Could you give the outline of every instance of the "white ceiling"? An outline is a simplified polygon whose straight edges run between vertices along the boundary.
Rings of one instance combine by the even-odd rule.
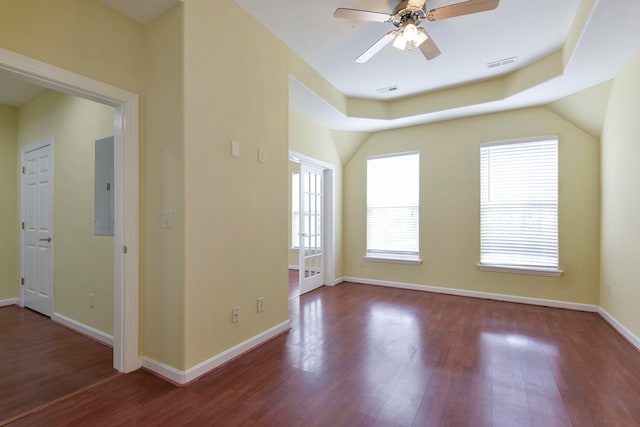
[[[576,45],[564,67],[556,76],[499,99],[388,119],[347,116],[294,78],[290,79],[290,100],[292,106],[331,129],[362,131],[375,131],[531,106],[547,104],[611,79],[616,76],[634,52],[640,49],[640,0],[502,0],[496,10],[432,22],[422,22],[443,54],[427,62],[418,51],[400,51],[389,45],[366,64],[355,63],[354,59],[391,28],[391,24],[352,21],[334,18],[333,11],[339,7],[388,12],[397,4],[397,0],[327,0],[322,2],[311,0],[234,0],[239,4],[348,97],[381,100],[404,99],[438,90],[497,78],[523,68],[563,47],[573,23],[580,22],[578,14],[580,6],[589,13]],[[489,69],[486,63],[515,56],[518,60],[512,65]],[[427,0],[427,9],[455,3],[456,0]],[[375,90],[397,84],[399,91],[380,95]]]
[[[41,93],[45,91],[45,89],[18,79],[13,74],[3,70],[0,70],[0,105],[3,105],[13,107],[18,107],[31,100]]]
[[[586,5],[590,13],[571,59],[557,76],[501,99],[389,119],[349,117],[294,78],[290,79],[290,105],[331,129],[373,131],[549,103],[578,92],[613,78],[634,52],[640,48],[640,0],[502,0],[496,10],[434,22],[422,22],[443,54],[427,62],[418,50],[400,51],[389,45],[366,64],[355,63],[354,59],[384,34],[393,28],[391,24],[353,21],[333,18],[335,8],[342,7],[388,12],[397,4],[397,0],[234,0],[300,56],[347,97],[372,99],[381,102],[405,98],[474,82],[495,79],[520,69],[562,48],[578,10]],[[140,23],[148,22],[183,0],[101,0]],[[19,81],[6,79],[0,73],[0,104],[19,105],[22,101],[15,96],[25,90],[24,100],[33,97],[34,89]],[[514,64],[489,69],[486,63],[517,56]],[[427,9],[453,4],[456,0],[427,0]],[[398,85],[398,91],[380,94],[375,90],[394,85]]]
[[[502,0],[495,10],[438,21],[422,23],[443,54],[427,62],[419,50],[401,51],[389,45],[365,64],[355,63],[355,59],[371,45],[394,27],[391,23],[376,23],[333,18],[335,8],[343,7],[390,13],[399,1],[390,0],[234,0],[239,4],[313,67],[345,95],[358,98],[388,99],[398,98],[493,77],[510,72],[545,56],[562,47],[580,0]],[[489,69],[487,63],[517,56],[517,61],[512,65]],[[427,10],[458,2],[455,0],[427,0]],[[376,90],[395,85],[399,86],[397,91],[379,94]]]

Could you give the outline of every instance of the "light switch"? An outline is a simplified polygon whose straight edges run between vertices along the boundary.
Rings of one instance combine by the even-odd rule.
[[[259,148],[258,157],[258,161],[261,163],[265,163],[265,151],[263,148]]]
[[[167,228],[172,228],[173,224],[173,211],[171,210],[165,210],[163,211],[162,212],[162,228],[169,229]]]
[[[240,157],[240,143],[237,141],[232,141],[231,144],[231,153],[233,157]]]

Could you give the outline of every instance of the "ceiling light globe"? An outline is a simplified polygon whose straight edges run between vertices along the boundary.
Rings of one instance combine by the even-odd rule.
[[[410,24],[406,25],[403,32],[404,39],[408,41],[415,41],[417,38],[418,34],[418,30],[416,26],[414,24],[410,23]]]
[[[393,43],[393,46],[398,49],[403,50],[404,50],[406,46],[407,40],[404,38],[403,33],[399,33]]]

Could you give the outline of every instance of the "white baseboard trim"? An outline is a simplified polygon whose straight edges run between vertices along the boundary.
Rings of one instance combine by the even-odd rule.
[[[619,333],[628,341],[640,352],[640,338],[632,332],[609,313],[603,308],[599,306],[598,311],[599,315],[606,321]]]
[[[590,312],[598,312],[598,305],[576,303],[561,301],[508,295],[483,292],[440,287],[424,285],[411,284],[399,282],[393,282],[351,277],[345,277],[344,281],[371,285],[421,291],[452,295],[509,302],[526,304]]]
[[[339,284],[344,282],[345,280],[345,278],[343,277],[339,277],[334,280],[333,286],[339,285]]]
[[[100,342],[109,346],[113,347],[113,336],[108,334],[89,326],[69,318],[65,316],[58,313],[53,313],[52,320],[57,322],[79,333],[89,337]]]
[[[290,329],[290,322],[287,320],[211,358],[195,366],[184,371],[179,370],[145,356],[141,357],[141,362],[142,366],[171,381],[180,385],[186,384],[209,372],[227,362],[253,349],[278,335],[282,334]]]
[[[19,302],[18,298],[12,298],[8,299],[0,300],[0,307],[10,306],[13,305],[18,305]]]
[[[186,375],[185,371],[182,371],[158,361],[143,355],[140,359],[141,367],[145,368],[173,383],[180,385],[184,385],[186,383],[185,379]]]

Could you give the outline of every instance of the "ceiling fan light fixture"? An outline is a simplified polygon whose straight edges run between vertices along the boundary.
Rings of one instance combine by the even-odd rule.
[[[393,46],[398,49],[405,50],[409,41],[409,50],[414,45],[419,48],[425,59],[430,60],[442,54],[424,27],[418,27],[423,20],[435,21],[492,10],[498,7],[500,0],[466,0],[433,9],[427,10],[425,0],[401,0],[393,10],[391,14],[366,10],[343,8],[336,9],[333,15],[337,18],[359,20],[393,24],[396,29],[390,31],[367,49],[364,53],[354,60],[359,63],[364,63],[393,41]]]
[[[410,23],[405,26],[402,34],[403,34],[405,40],[407,41],[411,41],[416,42],[419,32],[415,24],[411,23]]]
[[[393,46],[398,49],[403,50],[407,47],[406,46],[407,41],[402,32],[399,32],[393,43]]]

